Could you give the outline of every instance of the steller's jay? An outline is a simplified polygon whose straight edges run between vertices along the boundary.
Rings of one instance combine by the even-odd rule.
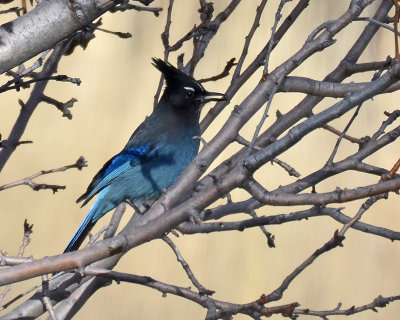
[[[199,118],[202,105],[207,102],[225,100],[225,95],[206,91],[199,82],[162,60],[153,58],[153,65],[165,76],[166,84],[164,92],[158,104],[151,115],[137,128],[122,151],[106,162],[100,171],[96,174],[83,195],[77,199],[77,203],[84,200],[83,205],[85,205],[98,193],[97,199],[69,243],[64,253],[77,250],[93,227],[99,219],[122,202],[127,201],[137,207],[144,205],[148,202],[157,199],[161,194],[163,189],[170,187],[181,174],[197,154],[199,147],[199,140],[193,137],[200,135]]]

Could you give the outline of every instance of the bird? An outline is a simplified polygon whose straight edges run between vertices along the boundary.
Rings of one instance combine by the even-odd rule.
[[[128,202],[135,208],[145,206],[159,197],[165,189],[169,188],[183,172],[197,154],[200,142],[198,138],[201,134],[199,120],[202,107],[206,102],[226,100],[226,95],[215,92],[209,92],[195,79],[176,68],[170,63],[157,58],[152,58],[152,64],[163,74],[166,84],[162,96],[154,110],[139,126],[134,132],[122,150],[105,163],[92,180],[84,194],[77,199],[77,203],[83,201],[82,207],[97,195],[94,203],[67,246],[64,253],[78,250],[88,234],[99,219],[123,202]]]

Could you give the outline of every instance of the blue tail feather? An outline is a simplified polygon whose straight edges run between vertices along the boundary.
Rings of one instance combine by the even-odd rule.
[[[65,253],[78,250],[80,246],[83,242],[93,227],[95,223],[92,220],[93,217],[95,212],[94,208],[92,208],[87,215],[70,241],[64,252]]]
[[[83,242],[97,221],[104,215],[116,206],[111,203],[112,202],[104,201],[103,196],[108,192],[107,187],[101,191],[97,199],[74,235],[70,241],[64,252],[65,253],[78,250],[80,246]]]

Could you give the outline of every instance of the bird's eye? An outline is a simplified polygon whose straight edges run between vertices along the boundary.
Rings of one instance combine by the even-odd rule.
[[[186,96],[189,97],[193,97],[195,92],[195,90],[191,87],[184,87],[184,88],[186,92]]]

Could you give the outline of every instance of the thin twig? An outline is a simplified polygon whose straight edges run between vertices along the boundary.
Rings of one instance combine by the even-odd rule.
[[[278,23],[282,17],[281,12],[285,4],[291,0],[281,0],[275,15],[275,19],[274,24],[272,28],[271,35],[270,39],[268,43],[268,47],[265,58],[264,67],[263,73],[261,81],[266,81],[266,77],[268,76],[268,68],[269,58],[271,53],[274,46],[274,39],[276,30]],[[272,89],[269,95],[267,104],[263,114],[257,126],[252,139],[250,146],[251,150],[255,146],[256,140],[263,125],[265,121],[268,116],[269,111],[273,98],[277,91],[284,78],[282,77],[276,80],[276,85]]]
[[[107,226],[103,226],[96,234],[93,234],[89,233],[89,241],[87,245],[88,246],[92,245],[106,232],[108,228]]]
[[[288,164],[281,160],[277,158],[272,159],[272,163],[276,163],[288,172],[290,176],[300,177],[301,176],[299,172],[297,171],[292,167]],[[235,140],[240,144],[246,146],[250,148],[250,142],[249,142],[241,136],[238,133]],[[261,148],[257,146],[254,146],[252,149],[256,151],[262,150],[261,149]]]
[[[267,43],[257,56],[242,73],[239,77],[233,78],[229,87],[226,92],[226,95],[231,99],[234,95],[242,86],[263,64],[266,53],[269,47],[269,41]],[[278,43],[307,7],[310,1],[311,0],[300,0],[292,11],[288,15],[277,31],[275,35],[274,42],[273,46],[275,47]],[[228,102],[219,102],[213,107],[203,119],[201,123],[201,129],[203,133],[214,120],[224,109],[228,104]]]
[[[42,170],[26,178],[10,183],[0,186],[0,191],[14,187],[22,185],[27,185],[33,189],[34,191],[38,191],[44,189],[51,189],[54,193],[61,189],[65,189],[65,186],[53,185],[43,184],[39,184],[33,181],[37,177],[48,174],[65,171],[74,168],[76,168],[81,171],[83,167],[87,167],[87,161],[82,156],[73,164],[54,169],[46,170]]]
[[[12,12],[16,13],[17,16],[20,16],[21,11],[25,10],[24,9],[20,7],[14,7],[10,8],[6,10],[2,10],[1,9],[0,14],[5,14],[12,13]]]
[[[269,248],[275,248],[275,236],[266,230],[265,226],[263,225],[261,225],[260,228],[264,234],[267,238],[267,241]],[[248,214],[254,218],[258,218],[258,217],[255,211],[253,210]]]
[[[20,260],[24,261],[22,263],[28,262],[34,260],[31,258],[23,258],[23,255],[26,247],[29,245],[30,241],[30,235],[32,234],[33,230],[33,225],[31,225],[27,222],[26,218],[24,222],[24,227],[23,238],[22,243],[20,247],[19,252],[16,258],[12,257],[14,261],[14,265],[19,263],[16,263],[16,260]],[[0,305],[1,305],[5,297],[11,289],[11,285],[6,285],[2,293],[0,295]],[[7,256],[4,256],[0,257],[0,265],[4,265],[4,261],[5,259],[10,258]],[[5,265],[12,265],[6,263]],[[0,307],[1,311],[2,307]]]
[[[78,78],[72,78],[65,75],[55,75],[57,76],[39,77],[35,77],[34,79],[26,81],[22,81],[22,80],[15,82],[15,85],[8,86],[11,81],[8,82],[4,85],[0,87],[0,93],[15,89],[17,91],[18,91],[22,88],[26,87],[31,84],[43,81],[47,81],[52,80],[63,82],[69,82],[77,85],[80,86],[81,82],[82,81]]]
[[[385,120],[379,128],[369,140],[368,143],[372,143],[372,142],[377,140],[381,135],[385,133],[386,128],[393,123],[396,119],[400,117],[400,110],[396,110],[391,113],[385,112],[384,113],[388,118],[389,119]]]
[[[173,242],[168,236],[164,235],[164,236],[160,238],[170,246],[170,247],[174,252],[176,256],[178,261],[182,266],[188,277],[193,284],[199,291],[200,294],[211,295],[215,292],[214,291],[206,289],[206,288],[202,286],[194,275],[190,267],[186,261],[184,259],[176,246]]]
[[[393,177],[399,169],[400,167],[400,159],[398,159],[398,160],[391,170],[390,171],[390,176]]]
[[[262,116],[258,124],[257,124],[255,132],[254,131],[253,137],[250,144],[250,150],[252,150],[253,149],[255,145],[260,132],[263,125],[268,116],[269,111],[274,95],[275,95],[280,84],[283,80],[285,78],[282,78],[276,81],[276,85],[272,88],[270,95],[269,95],[267,104],[265,108]]]
[[[115,234],[117,230],[121,220],[124,214],[126,209],[126,204],[124,203],[120,203],[114,211],[109,224],[107,230],[104,235],[103,239],[107,239],[113,237]]]
[[[42,101],[53,105],[59,110],[62,112],[62,117],[65,117],[69,119],[70,121],[72,118],[72,114],[69,109],[73,107],[74,103],[78,101],[76,100],[78,99],[72,98],[68,101],[64,103],[61,102],[53,98],[43,95],[42,100]]]
[[[281,0],[275,15],[275,19],[274,24],[271,30],[271,35],[270,39],[268,43],[268,48],[265,57],[264,68],[262,77],[261,81],[265,81],[268,74],[268,68],[269,58],[271,53],[274,46],[274,39],[276,30],[278,23],[282,17],[281,12],[285,4],[291,0]],[[250,146],[251,150],[255,146],[256,140],[263,125],[265,121],[268,116],[269,110],[274,96],[283,80],[283,76],[282,78],[276,80],[276,85],[272,89],[271,93],[269,95],[267,104],[261,119],[258,124],[254,133]]]
[[[43,275],[42,278],[42,302],[50,316],[51,319],[53,320],[57,320],[54,310],[49,297],[49,282],[48,277],[47,275]]]
[[[395,28],[393,28],[388,25],[387,24],[372,18],[368,17],[358,17],[353,20],[355,21],[367,21],[367,22],[375,24],[379,26],[392,32],[396,35]],[[397,30],[397,35],[400,36],[400,34]]]
[[[32,234],[33,230],[33,224],[29,224],[27,221],[27,219],[25,219],[24,224],[24,234],[22,243],[19,250],[18,257],[23,257],[25,249],[29,244],[30,242],[30,235]]]
[[[231,0],[224,10],[219,13],[215,18],[216,19],[211,20],[211,15],[207,15],[207,20],[203,20],[202,23],[206,23],[203,29],[207,31],[207,32],[199,34],[198,45],[195,51],[195,56],[191,59],[190,68],[194,69],[194,68],[203,56],[209,44],[218,31],[223,22],[225,22],[229,17],[235,10],[241,1],[242,0]],[[210,1],[208,5],[212,4]]]
[[[362,138],[361,139],[350,136],[346,134],[344,134],[343,137],[343,139],[345,139],[352,143],[355,143],[361,146],[367,142],[368,141],[368,137]],[[325,124],[327,125],[323,125],[322,128],[335,134],[336,135],[341,136],[342,132],[329,125]]]
[[[169,34],[172,21],[172,11],[174,3],[174,0],[169,0],[169,3],[167,11],[167,16],[165,25],[163,33],[161,34],[161,38],[164,48],[164,62],[168,61],[169,51],[170,46],[169,41]],[[153,109],[155,109],[158,103],[164,81],[164,78],[161,74],[157,89],[153,99]]]
[[[7,144],[0,152],[0,173],[1,171],[11,155],[15,150],[22,135],[32,115],[41,101],[42,95],[49,81],[41,81],[36,83],[31,93],[30,97],[21,111],[7,140]],[[59,61],[68,48],[70,41],[68,40],[64,40],[56,45],[50,57],[45,62],[42,70],[38,75],[39,78],[46,78],[51,76],[56,71]]]
[[[15,78],[11,80],[10,84],[13,83],[20,81],[22,77],[30,75],[33,71],[41,66],[42,66],[43,62],[47,55],[51,50],[50,49],[43,51],[40,56],[29,68],[25,68],[23,64],[19,66],[18,70],[17,72],[9,71],[6,73],[11,75]]]
[[[355,222],[359,220],[364,212],[369,209],[374,202],[372,202],[367,206],[361,206],[359,210],[355,216],[347,223],[343,226],[340,232],[336,230],[332,238],[321,247],[317,250],[287,276],[278,288],[265,297],[266,302],[272,301],[276,301],[282,298],[283,294],[287,289],[292,281],[301,273],[313,263],[318,257],[327,252],[337,247],[338,246],[342,246],[342,243],[345,238],[344,236],[346,232]]]
[[[270,39],[268,43],[268,48],[265,57],[264,67],[263,74],[263,80],[268,74],[268,68],[270,55],[275,44],[275,35],[278,23],[282,17],[281,13],[283,8],[286,3],[292,1],[290,0],[281,0],[279,4],[278,8],[275,14],[275,18],[273,26],[271,30],[271,35]]]
[[[106,33],[114,35],[122,39],[128,39],[132,37],[132,34],[128,32],[125,32],[127,33],[121,32],[113,31],[102,28],[96,26],[96,30]]]
[[[245,42],[239,59],[233,75],[233,79],[237,78],[240,74],[244,61],[247,55],[249,46],[255,32],[260,25],[260,19],[263,12],[266,4],[268,0],[261,0],[260,4],[259,5],[256,10],[256,15],[252,26],[248,34],[245,38]]]
[[[289,175],[292,176],[299,178],[301,175],[298,171],[287,163],[277,158],[274,158],[272,161],[272,163],[276,163],[277,164],[288,172]]]
[[[17,147],[18,146],[25,144],[31,144],[34,142],[30,140],[22,140],[17,143]],[[7,144],[7,140],[1,140],[1,133],[0,135],[0,148],[2,148],[6,146]]]
[[[343,131],[338,138],[336,143],[330,156],[327,162],[326,161],[326,166],[327,166],[331,165],[336,154],[338,150],[340,144],[344,136],[345,136],[351,125],[354,121],[355,119],[358,115],[359,111],[361,108],[362,104],[359,104],[354,113]]]
[[[400,57],[399,49],[398,30],[399,11],[399,0],[394,0],[395,11],[394,20],[394,30],[395,48],[395,59],[397,59],[397,61]]]
[[[11,285],[7,285],[7,287],[6,285],[3,291],[0,295],[0,303],[1,305],[3,301],[6,296],[11,290]],[[1,311],[1,307],[0,309]]]
[[[322,319],[328,319],[327,316],[333,315],[339,315],[348,316],[365,311],[370,310],[375,312],[379,311],[375,308],[384,308],[390,303],[395,301],[400,300],[400,295],[395,296],[385,297],[380,295],[371,302],[371,303],[364,305],[356,307],[354,305],[347,309],[341,309],[341,303],[338,304],[338,306],[331,310],[322,311],[318,311],[309,309],[295,309],[292,314],[299,315],[303,315],[320,317]]]
[[[231,68],[235,65],[236,65],[235,60],[235,58],[231,58],[227,63],[224,69],[220,74],[207,78],[205,78],[198,80],[198,82],[203,83],[205,82],[216,81],[228,76]]]
[[[149,7],[133,5],[133,4],[126,2],[124,2],[116,6],[110,10],[112,12],[130,10],[135,10],[139,12],[143,11],[145,12],[149,12],[153,13],[157,18],[163,9],[159,7]]]

